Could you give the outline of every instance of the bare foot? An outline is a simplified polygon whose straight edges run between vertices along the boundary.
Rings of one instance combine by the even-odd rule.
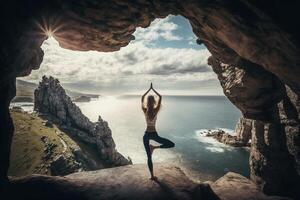
[[[159,179],[155,176],[151,176],[149,179],[153,181],[157,180]]]
[[[150,145],[150,150],[151,156],[153,152],[155,148],[156,147],[150,144],[149,147]]]

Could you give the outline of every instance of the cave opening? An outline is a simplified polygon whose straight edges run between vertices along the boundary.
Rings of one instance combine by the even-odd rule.
[[[164,162],[175,163],[186,171],[193,178],[203,180],[215,180],[230,171],[238,172],[249,178],[249,150],[231,147],[225,145],[205,136],[207,130],[223,129],[230,134],[234,133],[235,125],[241,114],[224,96],[222,89],[215,73],[206,62],[211,55],[204,45],[196,43],[197,38],[194,34],[188,20],[181,16],[170,15],[165,18],[154,20],[148,28],[138,28],[134,34],[135,39],[126,46],[115,52],[102,53],[94,51],[81,52],[61,48],[55,38],[55,32],[48,26],[42,30],[50,37],[41,46],[44,52],[43,62],[38,70],[33,70],[30,75],[17,80],[17,94],[11,106],[21,106],[25,111],[33,112],[33,92],[44,75],[56,77],[74,100],[79,95],[101,95],[89,103],[83,102],[76,102],[84,114],[91,120],[96,122],[99,115],[109,123],[117,149],[122,154],[131,158],[134,164],[141,163],[147,163],[142,143],[139,139],[144,130],[144,118],[140,109],[140,101],[139,97],[152,81],[164,97],[163,107],[158,125],[159,131],[164,136],[170,137],[176,142],[176,150],[163,152],[158,156],[154,157],[155,162]],[[16,168],[22,164],[27,155],[21,160],[17,155],[21,152],[20,145],[27,149],[27,144],[20,144],[20,124],[18,117],[14,112],[14,116],[19,123],[15,123],[16,133],[12,148],[12,157],[10,175],[20,174],[21,170],[27,176],[28,170]],[[31,157],[28,168],[32,169],[38,163]],[[42,168],[34,172],[44,173],[46,169]],[[130,116],[124,116],[125,112],[130,112]],[[36,146],[31,143],[31,149]]]
[[[11,100],[15,95],[15,78],[27,75],[33,70],[39,67],[43,57],[43,53],[40,47],[47,36],[36,34],[37,28],[36,23],[44,13],[48,16],[60,19],[63,26],[54,34],[62,47],[73,50],[95,50],[107,52],[119,50],[131,41],[136,27],[146,27],[156,18],[165,17],[171,13],[176,15],[180,14],[189,20],[198,39],[198,43],[204,43],[212,56],[207,60],[217,75],[226,96],[242,113],[244,119],[240,128],[251,132],[250,171],[250,178],[267,194],[272,194],[299,197],[298,189],[299,183],[299,105],[300,84],[299,79],[299,45],[298,32],[290,22],[295,18],[299,18],[299,13],[284,15],[277,13],[280,7],[285,12],[298,6],[293,3],[287,5],[283,2],[278,2],[269,10],[264,3],[237,1],[235,3],[219,1],[209,3],[205,1],[188,1],[183,3],[178,1],[158,1],[152,2],[132,1],[128,2],[112,1],[106,4],[99,2],[89,2],[69,3],[65,1],[47,1],[39,2],[31,0],[18,4],[14,1],[4,5],[1,12],[3,29],[1,45],[0,105],[1,129],[1,160],[0,180],[7,180],[7,163],[12,136],[14,129],[8,108]],[[53,34],[53,30],[49,28],[48,35]]]

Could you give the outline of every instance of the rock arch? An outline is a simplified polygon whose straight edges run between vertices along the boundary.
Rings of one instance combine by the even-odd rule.
[[[15,95],[15,78],[19,76],[26,76],[34,69],[38,69],[43,57],[43,52],[40,47],[48,34],[52,34],[63,48],[84,51],[88,50],[107,51],[116,51],[125,46],[134,38],[132,34],[137,27],[147,27],[156,18],[165,17],[170,14],[181,15],[189,20],[198,39],[198,43],[204,43],[213,56],[210,60],[210,64],[218,75],[225,94],[242,112],[244,117],[253,119],[252,138],[252,146],[250,162],[252,179],[261,185],[263,190],[268,194],[296,195],[295,190],[299,183],[300,165],[299,118],[300,108],[299,104],[300,86],[300,65],[299,25],[299,15],[297,2],[271,1],[221,0],[217,1],[198,0],[132,0],[128,1],[116,0],[105,1],[87,0],[25,0],[21,2],[14,0],[7,2],[1,1],[0,20],[1,24],[0,69],[0,128],[1,132],[0,149],[0,163],[7,163],[13,127],[8,108],[10,101]],[[5,179],[7,168],[7,164],[1,164],[0,177]],[[227,72],[230,76],[224,77]]]

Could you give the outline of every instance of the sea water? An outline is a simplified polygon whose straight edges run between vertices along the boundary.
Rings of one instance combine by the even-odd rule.
[[[218,142],[212,138],[205,136],[202,132],[208,129],[214,129],[221,128],[227,132],[232,133],[236,123],[241,114],[239,110],[223,96],[164,96],[161,109],[158,114],[157,127],[158,134],[162,137],[166,137],[175,143],[175,148],[169,149],[157,149],[153,154],[154,168],[155,170],[155,162],[168,162],[180,166],[188,174],[196,179],[205,180],[215,180],[229,171],[237,172],[245,176],[249,177],[249,153],[247,149],[230,147]],[[96,121],[99,115],[108,122],[118,151],[127,157],[128,156],[132,159],[133,163],[146,163],[147,159],[143,144],[142,139],[146,126],[145,118],[141,108],[141,100],[139,96],[120,96],[118,97],[101,97],[97,100],[85,103],[76,103],[90,120]]]
[[[238,119],[241,115],[240,111],[223,96],[163,96],[162,106],[157,119],[157,127],[158,134],[162,137],[166,137],[175,143],[175,148],[169,149],[158,149],[153,152],[154,171],[156,162],[165,162],[174,164],[180,167],[191,177],[198,180],[215,180],[230,171],[237,172],[249,178],[249,150],[241,148],[230,147],[221,143],[210,137],[205,137],[204,130],[221,128],[227,132],[232,133]],[[142,139],[146,126],[145,118],[141,108],[141,101],[139,96],[102,96],[89,102],[76,102],[83,113],[92,121],[97,121],[99,115],[108,122],[110,128],[118,151],[125,156],[131,158],[134,163],[147,163],[147,159],[143,144]],[[19,103],[26,111],[31,111],[33,107],[28,104],[24,106]]]

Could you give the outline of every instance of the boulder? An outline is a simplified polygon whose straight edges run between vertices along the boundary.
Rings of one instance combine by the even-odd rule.
[[[220,199],[225,200],[251,200],[255,199],[260,200],[289,200],[289,198],[287,198],[276,196],[268,196],[262,193],[255,183],[239,174],[233,172],[229,172],[223,176],[213,183],[211,185],[213,191],[218,195]]]
[[[81,168],[80,167],[79,163],[70,163],[70,161],[64,155],[60,155],[55,158],[54,159],[50,164],[51,175],[61,175],[61,176],[76,172],[77,171]]]

